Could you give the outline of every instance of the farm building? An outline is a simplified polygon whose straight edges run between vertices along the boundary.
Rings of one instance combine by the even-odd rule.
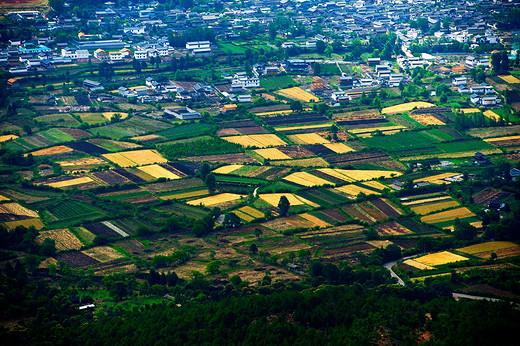
[[[87,79],[86,78],[83,82],[83,87],[89,91],[104,90],[104,88],[102,84],[98,82]]]
[[[193,120],[202,118],[201,114],[187,107],[183,108],[175,108],[165,109],[164,113],[165,117],[174,117],[181,120]]]

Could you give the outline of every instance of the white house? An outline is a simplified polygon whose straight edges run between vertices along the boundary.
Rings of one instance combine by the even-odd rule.
[[[237,96],[237,101],[241,103],[252,103],[251,94],[242,94]]]
[[[134,51],[134,58],[137,60],[147,60],[148,58],[148,52],[145,50],[138,50]]]
[[[452,79],[452,85],[457,86],[467,85],[467,81],[466,77],[457,77]]]
[[[119,52],[109,52],[109,57],[110,61],[122,61],[123,59],[123,55],[122,53],[118,51]]]
[[[94,53],[94,57],[99,60],[102,61],[106,61],[110,59],[108,54],[102,49],[97,49]]]

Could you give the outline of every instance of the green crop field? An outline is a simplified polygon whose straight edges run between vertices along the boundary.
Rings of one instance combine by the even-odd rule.
[[[245,54],[246,48],[236,45],[232,43],[223,42],[219,42],[218,47],[219,45],[219,48],[226,52],[226,53],[235,55],[240,55]]]
[[[261,87],[269,91],[277,90],[300,85],[294,79],[287,75],[281,75],[279,76],[272,76],[261,78],[260,83]]]
[[[223,175],[225,176],[219,175],[216,176],[216,181],[219,182],[230,182],[248,184],[254,185],[257,184],[262,184],[266,183],[266,181],[261,179],[250,178],[242,177],[231,176]]]
[[[120,122],[99,127],[90,130],[91,133],[95,135],[105,136],[117,140],[122,138],[135,136],[167,129],[172,128],[171,124],[143,117],[135,116]]]
[[[156,133],[156,134],[164,137],[170,140],[182,139],[183,138],[197,137],[202,135],[209,134],[212,130],[212,126],[208,124],[194,123],[195,124],[190,124],[178,126],[167,130]]]
[[[371,147],[378,148],[391,152],[395,152],[425,148],[430,148],[440,142],[432,137],[415,131],[403,131],[392,135],[378,136],[367,138],[363,138],[362,141]]]
[[[86,123],[90,125],[97,124],[102,124],[108,122],[108,120],[100,113],[76,113],[76,115],[80,116],[81,120]]]
[[[59,114],[52,114],[40,116],[33,119],[39,123],[47,124],[55,126],[68,127],[76,127],[80,125],[80,123],[68,113],[63,113]]]
[[[452,153],[470,151],[477,151],[487,149],[491,149],[495,148],[495,146],[483,141],[479,140],[466,140],[464,141],[459,141],[443,143],[436,144],[436,147],[447,153]]]

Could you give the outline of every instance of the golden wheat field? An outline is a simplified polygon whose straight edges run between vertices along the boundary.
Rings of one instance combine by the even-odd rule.
[[[373,170],[351,170],[337,169],[335,170],[346,176],[357,181],[363,181],[375,179],[382,177],[386,178],[397,177],[402,175],[402,173],[398,171]]]
[[[180,179],[181,177],[173,173],[157,164],[156,164],[151,165],[138,167],[138,169],[152,176],[157,179],[161,178],[172,179]]]
[[[498,77],[505,81],[506,82],[510,84],[516,84],[520,83],[520,80],[517,78],[511,75],[499,75]]]
[[[120,119],[124,119],[128,117],[128,113],[122,112],[102,112],[102,114],[107,120],[111,120],[117,113],[120,117]]]
[[[24,226],[22,227],[28,228],[32,226],[39,230],[45,227],[40,218],[34,218],[30,219],[5,222],[4,224],[8,229],[12,230],[19,226]]]
[[[116,250],[110,247],[106,246],[100,246],[85,250],[80,252],[84,253],[86,255],[95,259],[102,263],[111,261],[124,257],[123,255]]]
[[[280,132],[296,130],[308,129],[315,128],[326,128],[331,126],[331,124],[330,123],[326,123],[324,124],[307,125],[299,126],[289,126],[285,127],[281,126],[279,127],[275,127],[275,130]]]
[[[142,150],[137,150],[115,153],[103,154],[103,158],[104,157],[121,167],[131,167],[136,166],[147,165],[157,163],[163,163],[168,161],[164,157],[155,150],[147,149]]]
[[[342,172],[344,170],[340,169],[326,168],[320,168],[322,169],[318,169],[318,171],[334,177],[345,181],[348,182],[354,182],[355,180]]]
[[[514,135],[512,136],[508,136],[500,137],[488,138],[482,140],[489,143],[491,143],[496,141],[500,141],[513,140],[520,139],[520,135]]]
[[[280,200],[281,196],[285,196],[288,200],[291,206],[308,204],[313,207],[319,207],[319,205],[304,198],[291,193],[271,193],[269,194],[260,194],[259,197],[261,199],[273,206],[277,207]]]
[[[296,144],[325,144],[330,143],[328,140],[315,133],[308,133],[306,134],[302,134],[288,135],[287,137]]]
[[[196,206],[201,204],[205,206],[211,206],[219,204],[221,204],[238,200],[246,196],[230,193],[223,193],[217,195],[205,197],[187,202],[187,204],[193,205]]]
[[[415,258],[415,262],[421,263],[428,266],[437,266],[449,263],[466,260],[469,258],[462,256],[446,251],[430,254],[421,257]]]
[[[446,201],[434,203],[431,204],[412,207],[411,208],[412,211],[419,215],[424,215],[429,214],[436,211],[459,206],[461,205],[456,201],[454,200],[448,200],[450,201]]]
[[[67,250],[80,249],[83,245],[79,239],[67,229],[57,229],[55,230],[41,231],[36,240],[40,245],[45,239],[49,238],[55,241],[56,250],[61,251]]]
[[[437,268],[431,266],[420,263],[412,259],[409,259],[402,262],[405,264],[414,267],[421,270],[428,269],[428,270],[435,269]]]
[[[278,91],[278,93],[287,95],[291,98],[306,102],[318,101],[317,97],[310,93],[305,91],[299,87],[291,87],[293,88],[282,89]]]
[[[245,206],[239,209],[239,210],[252,216],[255,218],[265,217],[264,213],[256,209],[249,206]]]
[[[4,204],[0,204],[0,214],[11,214],[19,216],[23,216],[36,218],[39,217],[38,213],[34,211],[24,207],[18,203],[2,203]]]
[[[88,183],[93,181],[94,180],[89,177],[78,177],[80,178],[76,178],[63,181],[54,182],[43,184],[45,185],[53,187],[60,188],[71,186]]]
[[[368,186],[374,188],[378,190],[382,190],[387,189],[392,190],[392,189],[385,185],[379,182],[380,181],[369,181],[363,182],[364,187],[365,186]]]
[[[497,121],[500,121],[501,117],[498,114],[491,110],[486,110],[483,114],[490,119]]]
[[[292,158],[287,155],[279,150],[275,148],[266,148],[264,149],[259,149],[253,151],[255,152],[266,159],[273,160],[289,160]]]
[[[304,214],[299,214],[299,216],[313,223],[317,226],[321,228],[331,227],[330,226],[332,225],[320,219],[315,216],[311,215],[307,213],[302,213]]]
[[[476,108],[464,108],[460,109],[461,112],[467,114],[476,113],[480,113],[480,109]]]
[[[412,114],[409,116],[421,124],[426,126],[431,125],[445,125],[445,123],[433,116],[429,114]]]
[[[228,165],[220,167],[212,171],[213,173],[222,174],[228,174],[243,167],[243,165],[239,164],[231,164],[233,165]]]
[[[200,189],[202,190],[198,190],[181,193],[172,194],[168,195],[160,196],[160,198],[164,200],[175,199],[184,199],[193,197],[197,197],[206,195],[210,194],[208,189]]]
[[[286,143],[277,136],[273,134],[259,134],[255,135],[247,135],[239,136],[221,137],[226,141],[240,145],[244,147],[253,147],[264,148],[268,147],[286,145]]]
[[[14,139],[18,138],[18,136],[13,134],[8,134],[10,135],[0,135],[0,143],[1,143]]]
[[[337,187],[336,190],[345,193],[354,197],[358,195],[358,194],[362,192],[367,195],[373,194],[377,195],[381,194],[372,190],[360,187],[356,185],[346,185],[341,187]]]
[[[355,151],[354,149],[350,147],[343,143],[327,143],[323,145],[336,153],[341,154],[353,151]]]
[[[324,179],[318,177],[306,172],[295,172],[283,178],[283,179],[294,183],[300,185],[309,187],[327,185],[335,185],[335,184]]]
[[[407,112],[412,110],[416,108],[427,108],[432,107],[435,105],[434,104],[426,102],[419,101],[417,102],[410,102],[398,105],[387,107],[382,109],[381,113],[386,114],[394,114]]]
[[[425,181],[436,184],[445,184],[450,182],[444,180],[444,179],[449,178],[455,177],[461,175],[460,173],[443,173],[441,174],[433,175],[433,176],[416,179],[413,182],[415,183],[421,181]]]
[[[408,206],[412,206],[418,204],[427,203],[431,202],[447,200],[451,200],[451,197],[446,195],[441,195],[443,196],[439,196],[428,198],[426,198],[409,201],[401,201],[401,204]]]
[[[1,195],[0,196],[0,201],[6,201],[10,200],[8,197]]]
[[[438,223],[455,220],[457,218],[461,219],[475,216],[475,214],[465,207],[460,207],[462,208],[458,208],[437,213],[428,215],[421,218],[421,222],[433,224]]]
[[[60,166],[65,167],[74,166],[78,166],[99,165],[106,164],[108,163],[104,160],[100,158],[96,157],[86,157],[88,158],[74,159],[76,160],[61,161],[57,162]]]
[[[484,243],[472,245],[465,247],[457,249],[457,251],[463,252],[469,254],[474,254],[484,252],[500,250],[510,248],[518,247],[519,245],[511,242],[505,241],[492,241]]]
[[[241,219],[247,222],[253,221],[254,219],[255,218],[239,210],[235,210],[231,212],[233,213],[239,217]]]
[[[42,156],[47,155],[58,154],[67,152],[71,152],[74,150],[70,148],[65,146],[53,146],[53,147],[37,150],[30,153],[34,156]],[[24,154],[25,157],[28,154]]]

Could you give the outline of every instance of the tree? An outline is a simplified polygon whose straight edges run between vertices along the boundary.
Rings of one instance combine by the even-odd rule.
[[[227,214],[226,215],[224,219],[223,224],[226,228],[232,229],[230,228],[236,228],[240,227],[241,223],[241,221],[240,219],[235,213],[231,212]]]
[[[327,46],[325,42],[321,40],[317,40],[316,43],[316,51],[318,54],[322,54],[324,53]]]
[[[333,48],[331,46],[327,46],[325,49],[325,50],[324,54],[328,57],[330,58],[333,52]]]
[[[286,196],[282,195],[280,198],[278,205],[278,206],[280,213],[281,216],[286,216],[288,212],[290,207],[290,203]]]
[[[216,187],[216,180],[214,175],[212,174],[208,174],[204,180],[207,187],[210,192],[214,192]]]
[[[476,227],[472,226],[468,222],[464,222],[457,218],[454,223],[454,235],[456,239],[469,241],[474,239],[477,235],[477,231]]]
[[[290,109],[295,112],[301,112],[303,109],[303,107],[300,101],[296,100],[292,100],[290,104]]]
[[[258,251],[258,248],[256,244],[252,243],[249,247],[249,250],[251,254],[256,255]]]
[[[262,229],[258,228],[255,228],[254,233],[258,240],[260,237],[263,233]]]
[[[220,261],[216,260],[212,260],[214,261],[209,262],[206,267],[206,274],[213,275],[215,275],[219,273],[220,271]]]

